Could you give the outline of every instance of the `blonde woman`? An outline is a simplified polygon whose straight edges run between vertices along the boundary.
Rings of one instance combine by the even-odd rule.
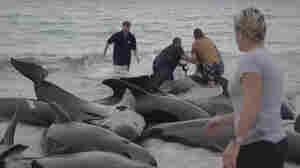
[[[264,16],[261,11],[255,8],[246,8],[234,17],[235,39],[239,49],[244,53],[240,55],[240,59],[234,80],[230,82],[230,93],[234,107],[234,112],[233,114],[215,118],[208,123],[206,133],[209,137],[216,135],[216,129],[223,124],[232,122],[234,126],[234,131],[235,137],[228,145],[223,153],[223,162],[224,168],[264,168],[268,167],[277,168],[283,168],[287,149],[287,139],[285,133],[281,128],[280,107],[280,99],[282,95],[283,83],[283,78],[281,70],[278,66],[272,59],[272,55],[264,45],[264,41],[266,34],[266,25]]]

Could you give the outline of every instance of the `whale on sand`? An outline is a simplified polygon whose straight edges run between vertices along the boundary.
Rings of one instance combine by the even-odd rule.
[[[139,81],[140,78],[122,78],[118,79],[108,79],[105,81],[113,81],[114,83],[119,82],[118,87],[125,88],[129,89],[135,98],[135,111],[143,115],[146,121],[155,122],[161,122],[180,121],[193,119],[200,118],[206,118],[211,116],[207,112],[193,104],[171,95],[168,95],[161,92],[158,94],[153,94],[145,89],[135,84],[135,80]]]
[[[153,168],[150,165],[136,161],[131,160],[118,154],[113,153],[109,152],[93,151],[87,152],[82,152],[71,154],[56,155],[56,156],[25,158],[27,157],[21,158],[12,158],[12,155],[17,154],[21,154],[25,150],[23,146],[16,145],[9,148],[0,152],[0,160],[2,164],[2,168],[10,168],[14,167],[23,168],[83,168],[81,167],[88,168],[97,168],[101,167],[110,168]]]
[[[18,108],[13,116],[11,121],[5,133],[3,138],[0,142],[0,168],[13,168],[11,167],[25,168],[31,167],[32,168],[79,168],[83,167],[88,168],[97,168],[101,167],[112,168],[151,168],[152,166],[138,161],[134,161],[127,158],[119,154],[114,153],[110,152],[94,151],[82,152],[71,154],[66,154],[53,156],[43,157],[31,157],[27,158],[24,154],[24,152],[29,146],[24,145],[20,144],[14,144],[14,137],[17,123],[19,116],[17,117]]]
[[[120,98],[119,104],[112,106],[108,106],[99,104],[95,102],[90,102],[83,100],[53,84],[50,82],[44,80],[48,73],[45,69],[38,65],[33,63],[15,60],[12,57],[11,62],[14,67],[25,76],[32,80],[34,82],[36,97],[37,95],[38,100],[49,101],[55,102],[64,108],[69,114],[72,120],[85,122],[99,126],[104,127],[113,131],[124,137],[128,138],[131,140],[135,139],[142,131],[145,124],[143,118],[132,109],[132,104],[131,100],[135,99],[126,92],[124,88],[124,92]],[[51,119],[47,126],[53,122],[56,114],[52,115],[54,110],[48,107],[50,113],[44,113],[53,116],[48,118]],[[125,107],[126,105],[126,110],[122,110],[121,109],[122,113],[114,113],[120,111],[121,107]],[[114,86],[115,83],[111,82],[108,82],[107,85]],[[126,120],[122,118],[126,116]],[[29,119],[32,116],[28,116]]]
[[[195,147],[201,147],[215,151],[223,152],[230,141],[233,137],[234,133],[233,132],[233,124],[228,124],[222,127],[218,128],[216,136],[208,136],[204,135],[204,130],[207,124],[210,119],[195,119],[195,120],[167,123],[159,124],[149,128],[143,132],[143,134],[139,141],[141,141],[149,137],[154,138],[159,138],[165,140],[165,141],[176,142]],[[287,160],[299,164],[300,162],[300,134],[294,130],[293,125],[294,127],[294,120],[282,120],[282,127],[285,132],[287,136],[288,143]]]
[[[166,92],[171,93],[202,108],[208,112],[212,115],[220,114],[224,114],[233,112],[233,107],[230,99],[222,94],[220,94],[221,88],[208,88],[201,79],[200,77],[193,75],[184,78],[172,81],[167,81],[163,83],[160,89]],[[295,116],[293,108],[291,108],[286,98],[281,103],[281,113],[282,119],[287,120],[294,119]]]
[[[153,138],[159,138],[168,141],[175,142],[179,142],[186,145],[197,147],[202,147],[210,149],[215,151],[223,151],[233,136],[233,125],[227,125],[217,130],[217,136],[204,136],[204,130],[207,123],[211,118],[208,119],[197,119],[185,121],[165,123],[156,125],[145,130],[140,140],[150,137]]]
[[[103,119],[109,115],[109,110],[105,107],[97,103],[87,101],[80,98],[70,93],[56,85],[52,83],[45,80],[48,74],[47,70],[41,66],[33,63],[22,61],[11,58],[11,64],[22,74],[29,79],[33,81],[34,85],[34,88],[37,99],[42,101],[49,100],[56,103],[60,105],[69,112],[71,119],[79,121],[86,121],[96,119]]]
[[[197,106],[208,112],[212,116],[219,114],[233,113],[233,107],[230,99],[222,94],[221,93],[222,89],[218,87],[214,88],[210,88],[205,85],[203,81],[199,77],[195,76],[188,76],[182,79],[175,80],[169,81],[165,81],[159,88],[155,88],[151,85],[152,81],[151,77],[146,75],[141,75],[141,76],[126,78],[119,78],[121,79],[138,86],[148,92],[154,95],[158,95],[162,94],[162,93],[166,95],[170,94],[174,95],[178,98],[184,100]],[[281,107],[281,113],[282,119],[294,119],[295,116],[293,108],[291,108],[287,100],[283,100]],[[112,90],[122,90],[125,86],[119,85],[113,84],[115,85],[106,85],[110,87],[116,87]],[[115,83],[116,79],[107,79],[102,82],[109,83]]]
[[[146,125],[146,123],[144,119],[141,115],[137,113],[129,107],[127,106],[116,106],[115,110],[116,111],[112,112],[111,116],[103,120],[95,120],[90,122],[94,124],[95,125],[100,126],[104,128],[106,128],[116,133],[120,136],[128,139],[132,141],[133,141],[139,137],[142,133]]]
[[[44,140],[42,144],[44,152],[50,155],[55,154],[63,154],[70,153],[85,152],[95,150],[117,153],[127,157],[131,159],[155,166],[157,165],[156,161],[152,155],[148,151],[142,147],[136,144],[131,142],[127,139],[119,136],[115,133],[107,129],[80,122],[76,122],[71,120],[67,113],[57,104],[53,102],[49,102],[49,104],[55,111],[57,115],[57,120],[47,130],[44,135]]]
[[[7,162],[10,164],[18,165],[18,168],[27,168],[26,166],[30,165],[31,168],[83,168],[81,167],[88,168],[97,168],[101,167],[108,168],[151,168],[152,166],[137,161],[133,161],[129,159],[118,154],[113,153],[109,152],[93,151],[88,152],[83,152],[71,154],[66,154],[62,155],[52,156],[41,158],[33,158],[21,160],[17,160],[13,162]],[[9,164],[8,166],[3,168],[9,168]]]
[[[20,98],[9,97],[5,98],[0,98],[0,116],[1,120],[6,120],[12,118],[13,115],[16,108],[18,108],[19,114],[19,121],[29,124],[37,125],[42,126],[49,126],[55,119],[55,114],[53,110],[49,105],[48,103],[42,101],[34,100],[36,99]]]

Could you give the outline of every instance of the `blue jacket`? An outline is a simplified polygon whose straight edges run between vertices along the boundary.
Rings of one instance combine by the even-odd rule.
[[[109,44],[114,43],[113,58],[113,64],[116,65],[128,65],[129,67],[131,60],[131,50],[136,50],[136,39],[134,35],[130,32],[129,31],[126,40],[125,37],[123,30],[119,32],[115,33],[108,39],[107,43]]]

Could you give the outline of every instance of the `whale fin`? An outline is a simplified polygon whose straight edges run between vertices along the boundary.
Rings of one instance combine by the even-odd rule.
[[[103,84],[109,87],[113,90],[113,95],[108,97],[102,98],[104,99],[96,100],[95,102],[106,105],[114,105],[120,102],[121,101],[124,94],[126,90],[126,88],[125,87],[121,87],[118,82],[115,81],[117,80],[110,79],[106,79],[102,81],[102,85]]]
[[[58,123],[60,123],[71,122],[72,120],[70,116],[61,106],[54,102],[48,101],[47,102],[50,106],[56,113],[56,118],[55,122]]]
[[[141,75],[143,76],[133,77],[123,77],[119,79],[122,80],[123,80],[133,84],[140,87],[146,91],[152,94],[158,94],[164,96],[169,94],[163,91],[158,87],[155,85],[154,84],[155,82],[153,77],[146,75]]]
[[[129,82],[125,80],[119,79],[111,79],[109,80],[114,80],[115,83],[118,83],[119,86],[125,88],[127,88],[132,92],[133,96],[138,97],[136,96],[145,95],[151,94],[150,93],[146,91],[146,90],[135,84]]]
[[[49,72],[41,66],[34,63],[22,61],[12,58],[11,57],[10,62],[15,69],[23,75],[31,80],[35,83],[39,83],[41,82],[48,76]]]
[[[18,121],[17,117],[18,105],[16,105],[16,110],[11,120],[9,125],[8,126],[1,141],[0,142],[1,145],[13,145],[14,143],[14,138],[16,127]]]
[[[1,147],[0,156],[0,160],[3,160],[8,157],[12,155],[21,153],[22,152],[28,148],[29,146],[24,145],[20,144],[15,144],[14,146],[14,138],[16,127],[18,120],[17,114],[18,110],[18,106],[16,106],[16,110],[6,131],[4,134],[4,136],[0,142]]]
[[[0,152],[0,160],[3,160],[8,157],[12,155],[18,154],[21,153],[29,147],[29,146],[24,145],[20,144],[15,144],[17,145],[12,145],[7,148],[4,150]]]

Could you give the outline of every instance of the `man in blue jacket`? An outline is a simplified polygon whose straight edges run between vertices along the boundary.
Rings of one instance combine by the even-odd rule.
[[[120,70],[124,70],[128,72],[129,72],[131,60],[131,50],[133,50],[138,63],[140,62],[139,58],[137,55],[136,39],[134,34],[130,32],[131,23],[128,21],[124,21],[122,24],[122,30],[113,34],[107,41],[104,51],[104,56],[105,58],[106,54],[108,48],[110,44],[114,43],[113,58],[113,62],[114,68],[117,73],[120,73]]]

